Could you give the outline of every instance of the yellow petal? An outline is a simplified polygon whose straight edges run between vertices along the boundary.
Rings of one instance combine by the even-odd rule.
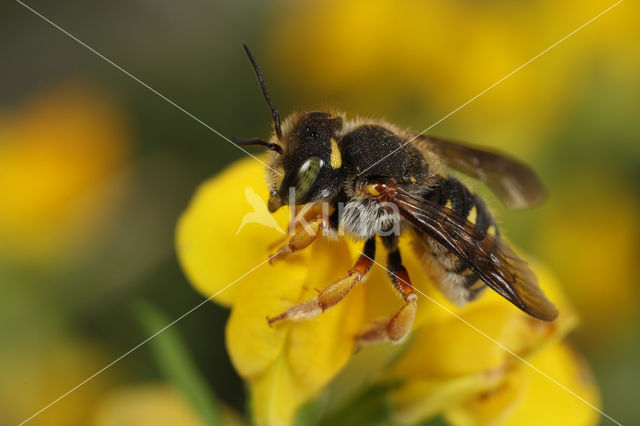
[[[268,246],[284,237],[278,230],[256,223],[248,223],[238,232],[243,217],[255,210],[248,200],[253,193],[260,197],[266,210],[267,191],[264,182],[264,166],[252,158],[245,158],[233,164],[217,176],[200,185],[188,208],[181,217],[177,225],[176,246],[179,260],[187,276],[196,289],[206,297],[210,297],[266,259],[269,254]],[[239,286],[234,285],[215,297],[214,301],[226,305],[230,305]],[[281,229],[287,230],[288,211],[284,208],[273,215]]]
[[[282,323],[269,327],[265,318],[280,314],[294,304],[314,297],[317,289],[323,289],[346,274],[353,264],[352,248],[344,241],[330,242],[320,238],[310,247],[274,265],[263,265],[221,294],[219,302],[233,306],[227,326],[227,347],[233,363],[239,374],[251,383],[255,422],[270,423],[291,420],[299,406],[332,379],[355,351],[354,338],[362,329],[364,312],[364,290],[359,286],[350,293],[344,301],[313,320],[297,323]],[[245,214],[258,211],[256,200],[266,207],[262,167],[250,158],[237,163],[202,186],[178,224],[177,245],[180,260],[189,278],[200,292],[209,297],[268,257],[269,245],[284,237],[276,228],[286,229],[288,216],[285,208],[279,213],[276,226],[268,227],[270,216],[256,218],[262,223],[256,226],[254,219],[243,221]],[[238,228],[244,221],[246,226],[238,233]]]
[[[302,291],[302,287],[307,276],[307,253],[300,253],[296,262],[287,261],[261,267],[241,281],[235,288],[235,298],[232,311],[226,327],[226,342],[229,354],[234,365],[239,374],[246,378],[261,374],[276,358],[281,353],[287,333],[288,327],[279,325],[269,326],[266,319],[279,314],[291,306],[291,299],[298,300]]]
[[[392,376],[403,377],[454,377],[486,371],[493,370],[501,366],[511,356],[507,350],[526,357],[546,343],[563,337],[575,323],[574,316],[563,317],[556,323],[550,323],[537,320],[521,312],[497,295],[488,294],[479,301],[471,303],[455,316],[448,312],[445,318],[431,321],[420,328],[416,333],[409,349],[397,362],[391,373]],[[432,351],[428,348],[439,348]]]
[[[518,425],[522,426],[538,424],[577,425],[596,425],[601,416],[595,409],[539,373],[529,369],[529,379],[530,383],[523,401],[505,425]],[[583,399],[596,407],[601,407],[600,397],[597,386],[590,370],[584,359],[567,344],[557,344],[541,352],[532,362],[534,366]],[[544,406],[544,410],[539,409]]]
[[[575,315],[560,293],[553,277],[542,267],[534,265],[542,287],[556,303],[561,312],[559,319],[552,323],[544,322],[531,317],[520,311],[496,293],[489,290],[477,300],[461,308],[449,308],[443,304],[450,312],[438,307],[439,312],[428,309],[423,323],[415,333],[408,349],[394,364],[386,375],[385,380],[404,380],[404,384],[392,392],[396,418],[408,421],[419,421],[425,416],[435,413],[472,394],[495,387],[496,374],[503,372],[520,362],[509,353],[512,352],[522,357],[528,357],[564,336],[576,323]],[[426,303],[435,303],[429,300],[421,300],[420,308]]]
[[[497,385],[486,389],[482,392],[478,392],[472,397],[460,405],[455,405],[444,412],[451,425],[460,426],[493,425],[500,425],[511,415],[516,408],[517,404],[521,401],[526,391],[529,377],[522,367],[518,366],[511,369]]]
[[[582,358],[566,344],[558,343],[548,347],[532,359],[532,364],[539,372],[525,364],[515,364],[506,381],[492,391],[483,393],[450,410],[445,414],[453,425],[486,425],[495,424],[520,426],[535,425],[595,425],[601,416],[596,409],[588,405],[587,402],[595,407],[600,407],[598,391],[588,367]],[[541,372],[558,382],[560,386],[540,373]],[[564,387],[577,395],[572,395]]]
[[[504,379],[504,371],[488,372],[451,379],[420,379],[412,380],[392,394],[393,418],[397,424],[414,424],[437,415],[448,407],[454,406],[475,395],[487,392],[499,385]]]
[[[294,375],[308,390],[314,392],[326,383],[346,362],[355,350],[355,337],[362,331],[365,306],[364,293],[369,287],[380,284],[374,278],[358,285],[338,304],[316,319],[299,323],[291,327],[288,343],[288,361]],[[312,261],[302,300],[313,297],[316,293],[316,289],[323,289],[333,282],[345,276],[353,264],[345,244],[323,241],[315,241],[311,256]]]
[[[253,419],[259,424],[290,424],[299,406],[330,381],[344,365],[355,350],[354,338],[362,328],[364,312],[364,285],[359,285],[340,303],[314,319],[298,323],[282,323],[269,327],[264,318],[279,314],[295,303],[312,298],[317,292],[345,275],[352,265],[349,249],[344,242],[330,242],[320,238],[298,258],[276,266],[265,275],[265,281],[249,281],[237,295],[227,329],[228,349],[235,367],[243,377],[248,378],[251,384]],[[300,278],[291,278],[290,269],[297,264],[303,264]]]
[[[470,324],[503,345],[509,345],[508,339],[512,328],[518,320],[519,314],[499,306],[473,308],[461,315],[462,321],[454,317],[425,325],[417,333],[410,349],[397,363],[392,372],[393,376],[406,377],[444,378],[462,376],[495,369],[502,365],[508,355],[503,348],[472,328]]]
[[[488,390],[495,386],[511,356],[500,346],[469,326],[471,324],[489,336],[501,345],[508,347],[515,343],[513,336],[519,327],[518,322],[522,315],[505,306],[481,306],[461,314],[462,321],[453,317],[426,324],[419,329],[406,353],[398,359],[387,375],[389,380],[404,380],[404,384],[391,392],[394,417],[404,423],[413,423],[427,418],[468,397]]]
[[[306,393],[300,392],[298,384],[292,376],[284,358],[280,356],[264,374],[249,381],[251,394],[250,400],[253,423],[259,426],[269,426],[292,425],[296,410],[308,396]]]

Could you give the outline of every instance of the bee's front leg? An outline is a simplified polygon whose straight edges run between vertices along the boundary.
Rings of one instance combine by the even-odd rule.
[[[323,216],[319,216],[312,219],[303,226],[299,226],[294,233],[269,259],[269,263],[273,264],[276,261],[284,258],[297,251],[304,249],[314,241],[322,230],[328,226],[327,220]]]
[[[407,336],[413,324],[417,308],[417,297],[410,282],[409,276],[405,268],[402,264],[400,253],[397,247],[388,253],[388,265],[389,275],[394,287],[402,297],[405,303],[403,307],[392,317],[388,320],[375,323],[357,338],[359,344],[386,341],[390,341],[394,343],[399,343]]]
[[[367,274],[371,268],[374,262],[375,252],[375,237],[368,240],[365,244],[363,252],[359,257],[354,266],[348,273],[346,277],[338,280],[322,291],[314,298],[308,301],[293,306],[283,313],[275,317],[266,319],[270,325],[281,320],[301,321],[313,318],[341,301],[357,283],[366,279]]]
[[[330,211],[325,211],[322,205],[306,205],[298,212],[296,206],[291,207],[293,215],[289,228],[292,234],[289,238],[274,254],[269,257],[269,262],[271,264],[307,247],[318,237],[321,232],[330,227],[331,223],[329,216]]]

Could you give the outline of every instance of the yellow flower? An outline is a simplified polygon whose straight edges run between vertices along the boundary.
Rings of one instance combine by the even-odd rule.
[[[112,390],[95,405],[91,425],[94,426],[119,426],[124,425],[147,426],[201,426],[205,424],[182,394],[172,387],[164,384],[149,383],[149,384],[123,386]],[[231,426],[239,426],[245,424],[236,413],[225,407],[223,411],[224,425]]]
[[[109,359],[96,345],[88,342],[70,341],[51,336],[28,342],[22,341],[7,346],[0,355],[1,378],[0,383],[0,424],[17,424],[25,420],[106,365]],[[72,394],[53,405],[33,419],[29,424],[45,426],[51,425],[82,426],[87,424],[94,406],[114,379],[105,375],[99,375],[79,391]]]
[[[235,284],[212,300],[232,308],[227,327],[227,347],[236,370],[249,383],[254,420],[259,424],[291,424],[297,409],[328,382],[347,361],[355,349],[354,338],[361,329],[365,305],[363,292],[358,288],[344,301],[323,315],[310,321],[269,327],[265,317],[282,312],[294,303],[310,298],[317,288],[323,288],[343,275],[352,265],[351,251],[346,243],[319,241],[293,258],[273,265],[263,264],[242,279],[245,274],[267,259],[269,245],[282,239],[283,234],[272,228],[248,223],[236,237],[242,217],[253,210],[245,199],[244,187],[249,186],[258,194],[265,195],[263,167],[253,159],[245,159],[235,164],[199,189],[190,206],[179,222],[177,234],[177,249],[182,266],[193,284],[206,297],[211,297],[236,280]],[[287,212],[281,211],[275,216],[282,229],[287,229]]]
[[[308,298],[343,276],[352,265],[361,248],[343,240],[332,242],[320,238],[305,250],[272,266],[265,263],[272,245],[283,237],[276,227],[243,220],[244,215],[256,213],[255,203],[249,204],[248,194],[259,194],[266,205],[262,166],[251,158],[236,163],[200,187],[178,224],[176,245],[180,261],[190,281],[205,296],[232,309],[227,328],[227,347],[235,368],[249,385],[253,420],[260,425],[291,424],[299,407],[317,395],[347,364],[355,350],[354,339],[371,320],[395,313],[403,304],[392,290],[385,270],[375,265],[367,281],[357,286],[342,302],[312,320],[301,322],[284,322],[270,328],[265,320]],[[418,293],[422,295],[414,325],[415,335],[409,342],[409,348],[388,371],[382,370],[383,362],[374,363],[365,374],[370,378],[383,372],[382,380],[405,380],[405,384],[391,393],[397,418],[409,421],[448,410],[461,409],[475,396],[500,389],[508,379],[518,382],[519,365],[498,345],[479,334],[478,329],[522,357],[533,356],[551,342],[561,339],[576,323],[575,316],[548,272],[538,267],[541,286],[560,309],[561,315],[555,323],[546,323],[527,316],[495,293],[489,291],[477,301],[462,308],[453,307],[427,280],[418,259],[407,246],[410,242],[402,238],[403,259]],[[274,215],[280,228],[287,229],[287,212],[279,211]],[[341,377],[358,367],[350,363]],[[451,314],[460,315],[469,325],[461,322]],[[492,414],[498,415],[505,410],[499,407]],[[474,416],[472,406],[464,412]]]
[[[269,54],[278,76],[290,93],[303,93],[302,98],[319,101],[338,100],[343,108],[359,113],[378,114],[410,121],[403,123],[422,130],[507,75],[614,3],[600,0],[555,2],[549,1],[496,2],[434,1],[411,0],[398,3],[379,0],[330,0],[322,2],[286,2],[273,14],[268,42]],[[566,116],[567,105],[585,101],[581,97],[592,81],[587,75],[610,73],[621,87],[637,87],[637,49],[633,44],[640,32],[633,19],[639,12],[638,2],[624,2],[495,87],[451,118],[461,137],[472,135],[513,151],[516,138],[518,142],[516,148],[533,150],[553,139],[548,137],[548,129]]]
[[[34,259],[56,257],[78,242],[99,224],[113,203],[113,191],[107,191],[104,186],[107,179],[123,165],[129,155],[130,141],[125,120],[109,100],[91,90],[76,88],[61,88],[40,94],[13,110],[0,112],[0,254],[5,257]]]
[[[451,315],[430,321],[417,330],[409,347],[393,364],[382,381],[400,381],[401,385],[391,391],[395,420],[400,423],[412,424],[442,412],[454,425],[498,424],[523,424],[524,413],[531,411],[533,406],[551,418],[543,424],[566,424],[561,420],[569,417],[575,419],[571,424],[594,424],[598,418],[598,412],[549,380],[524,362],[529,362],[594,405],[598,405],[597,391],[592,381],[583,378],[589,375],[584,363],[565,346],[558,343],[576,324],[577,319],[571,308],[560,294],[554,280],[543,267],[536,268],[542,288],[557,304],[561,316],[553,323],[546,323],[532,318],[502,303],[502,299],[494,293],[489,293],[458,311],[459,319]],[[537,424],[542,417],[538,416],[533,424]]]
[[[531,365],[568,389],[564,389],[539,372],[524,364],[516,365],[504,375],[504,379],[494,388],[474,396],[445,411],[446,418],[454,425],[476,425],[501,424],[506,426],[551,425],[597,425],[601,415],[586,402],[598,407],[600,398],[598,391],[588,367],[580,356],[566,343],[556,343],[530,358]]]
[[[138,385],[112,391],[100,401],[95,410],[92,425],[97,426],[113,426],[127,424],[141,426],[148,425],[160,426],[164,425],[169,426],[173,425],[184,426],[200,426],[204,424],[183,396],[170,386],[162,385]]]
[[[634,199],[635,194],[625,189],[624,185],[605,177],[595,177],[591,171],[579,173],[559,188],[539,226],[547,231],[535,239],[538,251],[544,253],[549,262],[557,271],[579,313],[583,325],[578,333],[586,345],[601,346],[603,342],[609,343],[637,324],[639,289],[637,285],[637,260],[640,256],[640,225],[638,221],[640,209]]]

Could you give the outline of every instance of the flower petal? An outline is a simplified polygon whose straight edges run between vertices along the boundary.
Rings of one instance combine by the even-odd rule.
[[[561,312],[559,319],[552,323],[537,320],[520,311],[498,295],[489,290],[477,300],[461,308],[449,308],[443,304],[450,312],[438,306],[440,312],[427,309],[423,325],[415,332],[409,348],[394,364],[385,377],[385,381],[404,380],[403,384],[391,393],[396,418],[411,422],[422,420],[425,416],[433,414],[470,395],[496,388],[496,375],[501,376],[515,364],[520,362],[512,356],[510,351],[521,357],[528,357],[565,335],[576,323],[575,314],[560,294],[552,276],[543,267],[535,267],[542,287],[556,302]],[[434,303],[428,300],[421,303],[420,309],[424,303]]]
[[[495,425],[502,424],[513,412],[525,395],[529,377],[523,366],[519,366],[510,370],[497,385],[477,393],[462,404],[453,406],[445,411],[445,415],[450,424],[458,426],[491,425]]]
[[[522,403],[508,420],[507,425],[548,424],[559,424],[592,425],[597,424],[600,417],[598,411],[536,371],[529,370],[530,382],[526,396]],[[534,366],[591,404],[597,407],[601,406],[599,392],[589,367],[581,356],[567,344],[558,343],[541,352],[532,362]],[[545,410],[539,410],[542,405]]]
[[[490,373],[481,373],[453,379],[419,379],[411,381],[392,394],[393,414],[394,421],[399,424],[415,424],[439,414],[448,407],[454,406],[475,395],[487,392],[499,385],[505,379],[503,370]]]
[[[521,426],[547,424],[595,425],[600,416],[597,410],[587,404],[591,404],[596,407],[600,405],[598,392],[590,371],[583,359],[566,344],[556,343],[534,357],[532,364],[538,371],[524,364],[516,365],[508,380],[493,391],[476,396],[460,406],[446,412],[447,419],[456,425],[500,424]],[[563,387],[578,395],[573,395]],[[562,387],[552,381],[560,383]]]
[[[322,289],[344,276],[353,264],[347,244],[343,242],[330,242],[320,238],[296,259],[287,260],[284,264],[275,266],[268,274],[268,283],[251,280],[249,285],[245,285],[237,295],[227,329],[228,348],[235,367],[242,376],[249,379],[251,385],[253,418],[257,424],[290,424],[300,406],[331,380],[346,363],[355,350],[355,336],[362,330],[364,310],[364,284],[356,286],[340,303],[312,320],[296,323],[281,323],[269,328],[264,317],[276,315],[298,302],[312,298],[316,293],[316,289]],[[299,264],[302,277],[292,278],[290,274],[292,268]]]
[[[316,319],[299,323],[291,328],[288,344],[288,360],[294,376],[310,390],[314,392],[326,383],[346,362],[356,349],[355,338],[362,331],[365,306],[364,294],[368,286],[377,286],[378,282],[372,279],[358,285],[339,303]],[[312,253],[312,264],[309,271],[302,300],[313,297],[316,289],[326,288],[331,283],[345,276],[347,272],[353,265],[346,244],[329,242],[325,240],[315,241]]]
[[[391,373],[404,377],[418,376],[426,378],[452,378],[500,368],[508,355],[503,348],[482,334],[489,336],[501,345],[511,346],[510,338],[520,316],[517,312],[497,306],[473,308],[459,316],[462,320],[453,317],[423,326],[416,335],[411,348],[398,362]]]
[[[286,208],[275,213],[275,222],[269,223],[271,216],[266,209],[267,194],[264,184],[264,166],[251,158],[245,158],[231,165],[221,173],[200,186],[187,209],[180,218],[177,226],[176,245],[179,260],[187,276],[196,289],[206,297],[211,296],[242,276],[268,257],[270,244],[282,239],[284,234],[273,228],[256,223],[262,219],[272,225],[277,222],[281,229],[287,229],[288,213]],[[232,286],[213,299],[219,304],[230,305],[239,286]],[[257,218],[247,223],[240,229],[242,219],[254,210],[250,202],[259,199],[264,210],[256,211]]]
[[[279,357],[264,374],[259,377],[249,380],[251,395],[252,422],[258,426],[276,426],[293,424],[296,410],[308,396],[299,391],[299,385],[292,376],[284,357]]]
[[[245,378],[253,377],[262,373],[277,357],[281,352],[287,335],[289,324],[269,326],[266,319],[284,311],[292,304],[290,300],[299,298],[307,275],[308,253],[299,253],[295,262],[285,261],[272,265],[264,265],[254,272],[237,286],[231,314],[226,326],[226,342],[229,355],[238,373]]]

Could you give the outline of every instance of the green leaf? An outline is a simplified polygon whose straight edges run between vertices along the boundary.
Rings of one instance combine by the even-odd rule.
[[[202,378],[187,350],[185,345],[175,325],[165,329],[149,341],[149,344],[155,360],[164,376],[182,393],[207,425],[217,426],[223,424],[222,414],[216,398],[213,392]],[[157,308],[147,303],[138,303],[135,307],[135,313],[144,330],[150,335],[157,333],[168,325],[171,321]]]
[[[396,426],[392,414],[392,407],[388,399],[389,391],[400,384],[400,382],[381,384],[374,385],[364,390],[339,410],[320,420],[319,424],[323,426],[345,426],[358,425],[379,426]],[[415,426],[447,426],[448,424],[443,417],[439,416],[426,420]]]
[[[374,426],[392,426],[393,424],[391,417],[391,407],[387,399],[387,395],[390,388],[395,385],[375,385],[365,390],[338,411],[333,413],[326,418],[322,419],[321,425],[342,426],[348,426],[356,424],[364,424]]]
[[[433,418],[429,419],[428,419],[417,425],[418,426],[449,426],[449,424],[445,419],[443,416],[440,415]]]

